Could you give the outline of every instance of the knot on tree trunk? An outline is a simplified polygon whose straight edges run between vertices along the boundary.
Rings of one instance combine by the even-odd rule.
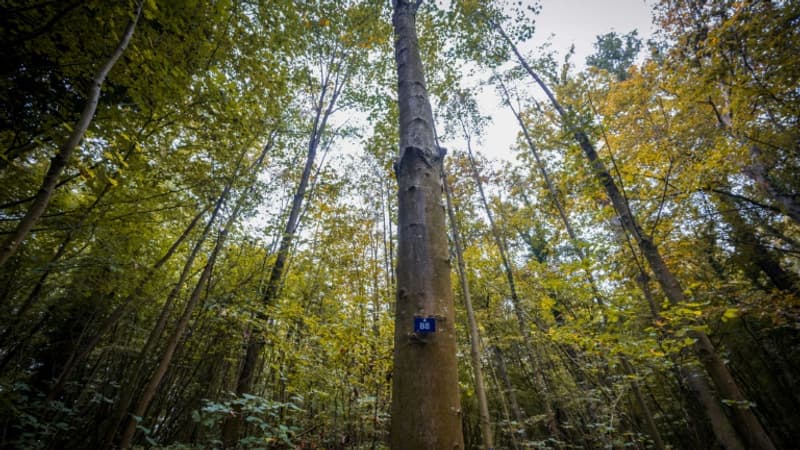
[[[401,150],[400,156],[393,166],[396,177],[400,177],[404,172],[404,170],[410,168],[411,160],[413,158],[417,158],[423,162],[426,167],[433,169],[436,165],[440,164],[446,152],[446,148],[438,147],[431,149],[410,145]]]

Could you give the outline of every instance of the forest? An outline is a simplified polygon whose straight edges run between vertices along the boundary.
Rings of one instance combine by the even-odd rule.
[[[599,34],[586,61],[548,46],[530,46],[542,6],[531,0],[0,0],[0,448],[17,449],[630,449],[795,449],[800,431],[800,47],[800,2],[793,0],[655,0],[650,3],[655,33],[643,39],[634,29]],[[502,110],[514,132],[513,146],[499,150],[488,131]]]

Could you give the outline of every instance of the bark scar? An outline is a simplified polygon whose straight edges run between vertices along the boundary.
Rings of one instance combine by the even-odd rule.
[[[418,333],[413,332],[407,334],[409,340],[409,344],[414,345],[424,345],[428,343],[428,340]]]
[[[443,154],[440,147],[436,152],[428,151],[420,147],[412,145],[409,145],[404,148],[399,159],[395,164],[395,168],[396,176],[403,161],[408,155],[412,154],[420,158],[427,167],[432,169],[434,164],[442,158]]]

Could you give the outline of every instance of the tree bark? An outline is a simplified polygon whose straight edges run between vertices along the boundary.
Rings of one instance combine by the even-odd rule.
[[[395,56],[397,67],[400,140],[400,155],[395,165],[398,187],[398,218],[397,285],[390,446],[393,450],[414,449],[442,450],[463,449],[463,444],[456,353],[454,302],[450,279],[450,264],[442,195],[441,173],[444,151],[436,145],[433,130],[434,122],[426,86],[416,30],[416,14],[421,1],[393,0],[393,22],[395,42]],[[414,331],[414,317],[436,317],[436,333],[419,334]]]
[[[481,352],[481,340],[474,311],[466,274],[466,267],[464,261],[460,235],[457,223],[449,185],[447,181],[447,175],[443,173],[443,184],[446,197],[448,214],[452,232],[452,239],[457,261],[458,274],[467,316],[470,335],[470,354],[475,384],[475,389],[479,407],[481,432],[485,449],[494,449],[494,442],[491,417],[489,413],[487,397],[480,356]]]
[[[26,238],[45,210],[52,196],[55,187],[62,172],[69,163],[71,155],[82,139],[91,123],[98,105],[102,86],[108,74],[128,46],[141,13],[144,1],[140,1],[136,13],[125,29],[118,45],[110,57],[100,68],[92,80],[88,98],[80,117],[71,134],[51,160],[48,170],[33,202],[13,233],[0,247],[0,268],[14,255],[20,245]]]

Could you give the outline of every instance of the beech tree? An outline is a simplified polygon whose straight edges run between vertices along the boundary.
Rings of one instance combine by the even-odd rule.
[[[443,449],[462,448],[461,415],[457,377],[454,301],[450,278],[450,260],[446,234],[441,175],[445,150],[437,144],[434,132],[434,121],[428,97],[416,30],[417,13],[422,1],[396,0],[393,4],[392,22],[394,27],[399,112],[400,152],[395,168],[399,188],[398,211],[397,301],[395,308],[395,323],[391,441],[393,449],[418,448]],[[415,330],[415,319],[434,319],[437,327],[434,333]]]

